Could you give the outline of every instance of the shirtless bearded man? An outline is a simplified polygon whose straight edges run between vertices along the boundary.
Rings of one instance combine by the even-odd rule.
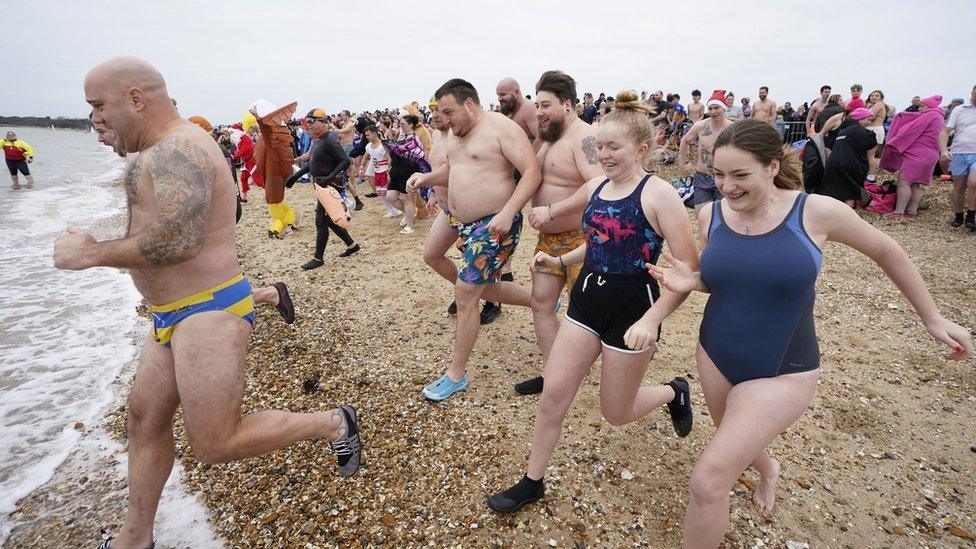
[[[517,81],[511,78],[504,78],[496,85],[496,92],[499,103],[500,112],[518,124],[526,134],[530,142],[535,140],[539,133],[535,106],[525,98]]]
[[[264,454],[304,439],[328,438],[339,456],[340,474],[350,476],[359,468],[361,446],[355,411],[346,405],[326,412],[304,414],[264,410],[241,417],[244,351],[255,313],[251,289],[237,260],[234,234],[235,202],[231,175],[216,142],[194,125],[181,118],[169,98],[162,75],[145,61],[127,57],[112,59],[92,69],[85,78],[86,101],[94,108],[92,121],[116,132],[127,153],[141,153],[130,165],[124,178],[130,216],[126,238],[99,242],[87,233],[74,228],[57,238],[54,247],[54,266],[73,271],[102,266],[128,269],[138,290],[152,304],[153,326],[144,343],[129,402],[128,506],[124,525],[116,538],[102,547],[142,549],[153,545],[153,523],[161,491],[172,469],[175,450],[172,423],[177,407],[182,406],[188,438],[196,458],[207,463],[221,463]]]
[[[684,175],[692,175],[694,191],[693,198],[696,213],[705,205],[722,197],[716,186],[713,171],[712,153],[715,142],[722,130],[734,123],[725,116],[727,103],[724,99],[724,90],[715,90],[706,104],[708,117],[694,124],[690,130],[682,137],[679,149],[679,165]],[[698,145],[698,159],[697,166],[692,165],[688,156],[690,145],[697,141]]]
[[[758,89],[759,100],[753,105],[751,117],[770,124],[775,124],[777,113],[777,106],[775,102],[768,98],[768,87],[763,86]]]
[[[532,200],[534,212],[572,195],[589,180],[601,176],[603,172],[598,165],[595,134],[596,128],[584,122],[575,115],[576,83],[570,76],[559,71],[546,71],[535,86],[541,145],[537,156],[542,174],[542,182]],[[571,289],[580,270],[580,265],[552,269],[533,265],[532,279],[532,310],[536,335],[543,357],[543,364],[547,361],[559,324],[556,314],[556,305],[563,287]],[[568,253],[585,242],[581,227],[582,218],[578,211],[573,214],[555,217],[543,216],[541,223],[532,225],[539,231],[536,251],[555,257]],[[543,390],[543,378],[539,376],[515,385],[516,391],[522,394],[537,394]]]
[[[473,85],[461,79],[451,79],[435,92],[440,114],[453,131],[445,139],[447,162],[428,174],[413,174],[408,183],[408,190],[414,191],[426,185],[448,186],[448,208],[458,220],[464,251],[463,264],[456,277],[455,294],[458,310],[454,357],[446,373],[423,389],[423,395],[430,400],[443,400],[467,387],[466,365],[479,332],[480,322],[477,306],[486,289],[495,282],[502,267],[510,258],[518,242],[522,220],[521,210],[535,193],[541,181],[541,175],[530,143],[519,125],[501,114],[484,112]],[[516,169],[523,175],[517,186],[513,174]]]
[[[507,77],[499,81],[496,87],[496,93],[499,103],[499,111],[521,127],[530,141],[538,145],[536,138],[539,132],[535,104],[524,96],[519,84],[513,78]],[[501,305],[487,299],[481,313],[481,321],[483,325],[493,322],[501,313]],[[503,267],[500,280],[511,282],[515,281],[510,262]],[[515,176],[515,183],[519,182],[521,174],[516,171]]]

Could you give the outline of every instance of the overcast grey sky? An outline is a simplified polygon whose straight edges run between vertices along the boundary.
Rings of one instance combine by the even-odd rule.
[[[579,93],[604,91],[611,95],[623,88],[675,91],[686,101],[695,87],[707,96],[716,87],[754,98],[759,85],[769,85],[771,99],[796,103],[812,99],[825,82],[845,94],[853,82],[884,90],[888,102],[903,109],[912,94],[967,98],[976,80],[976,48],[973,41],[976,0],[805,1],[589,2],[572,1],[423,2],[371,0],[333,2],[250,0],[199,2],[170,1],[134,2],[29,0],[5,5],[0,69],[5,85],[0,88],[0,115],[87,116],[81,82],[88,69],[113,55],[130,54],[150,60],[162,73],[184,116],[203,115],[215,123],[239,120],[248,104],[259,97],[280,105],[297,99],[301,113],[317,105],[327,110],[396,107],[413,100],[426,101],[436,87],[451,77],[465,77],[478,88],[484,105],[494,100],[494,85],[504,75],[518,79],[525,93],[533,93],[534,82],[546,69],[563,69],[577,80]]]

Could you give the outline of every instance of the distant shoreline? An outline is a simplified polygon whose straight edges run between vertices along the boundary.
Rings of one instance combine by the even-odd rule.
[[[92,127],[90,122],[87,118],[43,117],[28,117],[6,116],[0,116],[0,126],[49,128],[87,131]]]

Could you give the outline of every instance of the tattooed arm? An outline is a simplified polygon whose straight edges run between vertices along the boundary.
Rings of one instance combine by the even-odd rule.
[[[215,175],[214,166],[205,149],[182,136],[177,135],[165,138],[150,155],[143,159],[145,167],[152,179],[154,195],[158,210],[158,217],[142,231],[122,239],[97,243],[93,249],[94,259],[99,266],[146,268],[174,265],[194,258],[202,249],[206,238],[207,220]]]
[[[686,176],[691,175],[694,171],[694,166],[690,163],[689,153],[690,145],[696,141],[703,125],[707,125],[707,118],[698,122],[694,123],[692,127],[680,140],[678,165],[682,174]]]
[[[573,150],[575,162],[583,181],[588,181],[594,178],[600,177],[604,174],[599,164],[596,140],[593,135],[588,135],[582,139],[580,148]]]

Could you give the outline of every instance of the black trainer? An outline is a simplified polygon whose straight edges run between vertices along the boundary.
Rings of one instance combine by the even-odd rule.
[[[514,486],[489,498],[488,503],[489,507],[497,512],[506,513],[513,513],[517,511],[522,507],[528,504],[539,500],[543,497],[545,492],[544,479],[532,480],[526,475]]]
[[[287,288],[286,284],[282,282],[277,282],[272,285],[277,291],[279,299],[276,308],[279,313],[287,324],[292,324],[295,319],[295,314],[294,307]]]
[[[364,195],[367,198],[374,198],[378,197],[378,194],[374,193],[368,193]]]
[[[348,257],[357,252],[361,249],[359,244],[355,243],[354,245],[349,247],[338,255],[338,257]]]
[[[452,301],[447,310],[447,313],[452,316],[457,314],[457,305],[456,301]]]
[[[501,313],[501,306],[502,305],[486,301],[480,314],[480,325],[486,325],[495,321]]]
[[[537,377],[518,383],[515,386],[516,392],[523,395],[530,395],[542,393],[544,381],[542,376],[537,376]]]
[[[111,542],[113,537],[107,534],[106,530],[101,530],[102,542],[96,549],[113,549]],[[145,548],[148,549],[155,549],[155,541]]]
[[[957,228],[963,225],[964,221],[964,217],[962,213],[957,213],[952,221],[949,223],[952,228]]]
[[[363,209],[364,205],[364,204],[361,199],[357,198],[356,196],[355,201],[354,211],[359,211]]]
[[[693,412],[690,397],[690,390],[689,385],[686,379],[682,377],[677,377],[667,384],[675,391],[675,396],[673,400],[667,403],[667,405],[676,434],[680,437],[685,437],[691,432],[693,424]]]
[[[340,476],[349,477],[355,474],[361,464],[362,452],[362,441],[358,426],[356,410],[350,406],[343,405],[339,408],[343,413],[347,426],[346,436],[329,444],[331,449],[336,455]]]
[[[314,259],[314,258],[308,262],[300,267],[304,270],[310,270],[318,268],[324,265],[324,260]]]

